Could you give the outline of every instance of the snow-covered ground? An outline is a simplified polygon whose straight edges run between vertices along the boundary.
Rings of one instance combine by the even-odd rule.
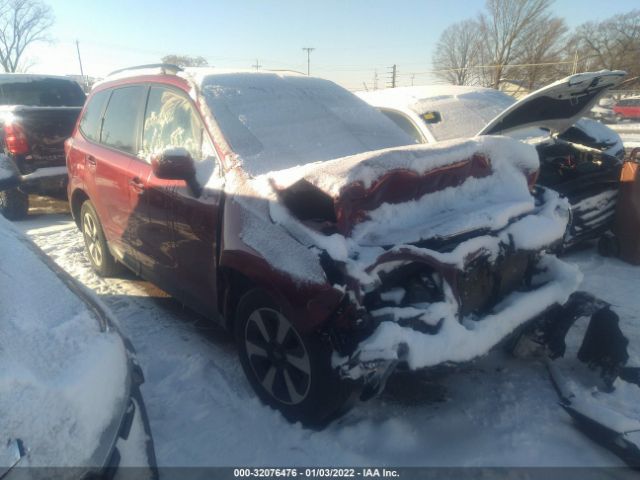
[[[624,122],[617,124],[608,124],[607,126],[617,132],[620,136],[623,141],[626,150],[628,151],[633,148],[640,147],[640,123],[633,123]]]
[[[351,412],[322,431],[312,431],[287,423],[281,415],[260,403],[243,375],[231,337],[147,283],[127,274],[117,279],[102,279],[93,274],[83,251],[82,237],[67,214],[36,215],[16,224],[59,264],[100,296],[118,318],[123,332],[131,338],[147,380],[142,389],[150,420],[159,466],[287,466],[291,465],[492,466],[622,466],[621,460],[580,433],[560,406],[545,367],[538,362],[513,359],[498,351],[454,372],[396,373],[382,397],[356,406]],[[597,256],[592,249],[570,255],[569,260],[578,263],[585,273],[584,288],[611,302],[620,315],[623,328],[637,346],[632,353],[638,358],[640,297],[637,293],[640,268]],[[635,476],[633,472],[616,470],[588,470],[591,478]]]

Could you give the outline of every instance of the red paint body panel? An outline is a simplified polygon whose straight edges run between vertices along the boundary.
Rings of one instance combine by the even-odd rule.
[[[491,162],[481,155],[474,155],[472,158],[429,171],[423,175],[407,170],[399,170],[391,171],[378,179],[367,189],[360,183],[351,184],[343,188],[335,202],[336,215],[339,231],[344,234],[348,235],[356,225],[367,219],[367,212],[374,210],[384,203],[396,204],[418,199],[425,195],[462,184],[468,177],[481,178],[491,174]]]

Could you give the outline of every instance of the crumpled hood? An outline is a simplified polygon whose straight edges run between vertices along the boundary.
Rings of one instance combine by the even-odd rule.
[[[472,139],[390,149],[272,172],[253,179],[241,174],[228,179],[226,187],[232,201],[243,207],[238,216],[242,224],[240,236],[245,244],[257,252],[275,269],[286,273],[300,283],[323,284],[328,280],[317,258],[323,253],[342,265],[346,274],[365,285],[377,283],[378,266],[407,256],[427,258],[463,271],[466,261],[480,252],[496,257],[505,245],[530,251],[544,249],[561,239],[566,229],[568,204],[550,191],[539,205],[529,189],[540,161],[534,147],[506,137],[486,136]],[[349,205],[357,215],[346,215]],[[350,220],[339,225],[338,218]]]
[[[334,224],[337,232],[366,245],[389,245],[417,241],[435,237],[447,237],[472,230],[502,228],[510,219],[533,209],[534,203],[529,191],[528,177],[533,177],[538,168],[538,155],[533,147],[506,137],[482,137],[473,139],[387,149],[269,173],[256,180],[268,185],[277,198],[298,220]]]

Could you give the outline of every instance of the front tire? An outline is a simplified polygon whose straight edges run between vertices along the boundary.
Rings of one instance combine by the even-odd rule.
[[[20,220],[26,218],[28,214],[29,204],[29,199],[28,195],[17,188],[13,188],[4,191],[0,191],[0,213],[9,220]]]
[[[291,422],[299,421],[308,426],[317,427],[322,426],[346,411],[354,395],[354,385],[339,378],[338,372],[331,366],[332,348],[316,334],[301,335],[273,300],[263,289],[253,289],[241,298],[237,309],[235,334],[242,367],[253,389],[263,402],[280,411]]]
[[[96,211],[91,202],[87,200],[82,205],[80,213],[80,225],[84,240],[86,253],[93,269],[97,274],[103,277],[109,277],[115,275],[120,269],[119,265],[111,254],[108,247],[105,236]]]

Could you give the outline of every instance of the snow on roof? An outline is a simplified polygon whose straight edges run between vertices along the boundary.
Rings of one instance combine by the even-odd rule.
[[[36,247],[19,233],[9,222],[0,216],[0,250],[11,254],[2,256],[0,272],[0,366],[0,443],[12,439],[21,439],[29,453],[21,462],[20,466],[79,466],[87,464],[102,439],[101,435],[124,408],[128,372],[126,352],[121,338],[115,333],[103,332],[96,316],[83,301],[66,286],[58,275],[46,265],[36,253]]]
[[[437,99],[440,97],[457,97],[465,94],[479,92],[495,92],[495,90],[487,88],[474,86],[442,85],[435,84],[431,85],[404,87],[392,88],[370,91],[363,91],[355,92],[360,98],[377,107],[400,108],[400,107],[409,108],[418,101],[426,99]]]
[[[214,76],[236,74],[236,75],[256,77],[259,76],[273,74],[284,76],[301,76],[305,77],[308,76],[298,71],[282,69],[284,70],[268,70],[266,69],[258,71],[250,69],[235,69],[212,67],[186,67],[176,75],[195,81],[200,86],[205,78]],[[310,77],[314,79],[318,77]]]
[[[64,80],[77,83],[75,79],[65,76],[52,75],[36,74],[12,73],[5,73],[0,75],[0,83],[24,83],[36,81],[40,80],[53,79]]]

